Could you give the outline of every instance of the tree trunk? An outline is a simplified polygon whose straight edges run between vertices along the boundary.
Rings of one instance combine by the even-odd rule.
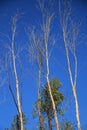
[[[13,65],[15,80],[16,90],[16,94],[17,100],[18,110],[20,122],[20,130],[24,130],[23,123],[22,111],[21,106],[20,98],[19,89],[18,76],[17,74],[16,63],[14,51],[14,41],[16,29],[16,20],[14,16],[13,21],[13,28],[12,41],[12,55]]]
[[[75,66],[75,77],[73,78],[75,78],[73,82],[73,79],[71,70],[70,63],[69,54],[66,42],[65,38],[65,34],[64,36],[64,38],[66,53],[66,55],[68,66],[69,75],[72,88],[74,99],[76,111],[76,117],[78,130],[81,130],[80,118],[79,114],[79,110],[77,96],[76,90],[76,86],[77,72],[77,59],[75,54],[74,52]]]
[[[17,72],[16,72],[16,63],[15,63],[15,58],[13,54],[13,66],[14,66],[15,84],[16,84],[17,105],[18,105],[18,112],[19,112],[20,126],[21,126],[21,130],[24,130],[24,128],[23,128],[23,117],[22,117],[22,109],[21,109],[21,103],[20,103],[20,94],[19,94],[19,88],[18,85],[20,84],[18,82]],[[14,54],[14,53],[13,53]]]
[[[76,110],[76,117],[78,126],[77,124],[78,128],[78,130],[81,130],[80,120],[79,111],[78,102],[76,93],[76,89],[75,86],[72,86],[74,98]]]
[[[46,76],[48,87],[49,92],[52,103],[53,110],[54,114],[54,118],[56,126],[56,130],[59,130],[59,128],[57,116],[56,108],[55,104],[52,93],[50,84],[49,80],[48,75]]]
[[[20,95],[19,95],[19,88],[18,88],[19,83],[18,82],[17,72],[16,72],[16,63],[15,63],[15,58],[13,54],[13,66],[14,66],[15,84],[16,84],[17,105],[18,105],[18,112],[19,112],[20,124],[21,125],[21,130],[25,130],[23,129],[23,117],[22,117],[22,109],[21,110]],[[13,53],[14,54],[14,53]]]
[[[59,130],[59,127],[57,115],[55,103],[53,97],[50,84],[49,77],[49,68],[48,55],[48,47],[46,42],[45,41],[46,54],[46,66],[47,72],[46,77],[48,88],[48,89],[52,103],[53,110],[54,114],[54,118],[56,127],[56,130]]]
[[[40,81],[41,71],[39,69],[38,82],[38,108],[39,118],[40,128],[38,129],[43,130],[43,124],[41,111],[41,102],[40,89]]]
[[[51,121],[49,115],[48,116],[48,120],[49,130],[52,130],[52,126]]]

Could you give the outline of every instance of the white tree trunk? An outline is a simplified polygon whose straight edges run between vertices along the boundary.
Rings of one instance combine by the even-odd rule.
[[[56,127],[56,130],[59,130],[59,126],[58,121],[56,108],[55,104],[52,93],[49,79],[49,67],[48,54],[48,50],[47,43],[45,41],[46,54],[46,67],[47,71],[46,78],[48,86],[48,88],[49,92],[52,103],[53,110],[54,114],[54,118]]]
[[[15,80],[16,90],[16,94],[18,109],[19,116],[20,124],[20,130],[24,130],[23,123],[22,111],[21,106],[20,98],[19,87],[18,79],[16,65],[16,61],[14,51],[14,41],[16,29],[16,19],[14,16],[13,21],[13,28],[12,32],[13,30],[12,34],[13,32],[12,37],[12,55],[13,65]]]
[[[52,103],[54,115],[54,118],[56,126],[56,130],[59,130],[59,127],[57,115],[55,103],[53,97],[50,84],[48,76],[48,75],[47,73],[46,78],[48,86],[48,88],[50,96]]]
[[[72,86],[74,98],[76,110],[76,116],[77,122],[78,130],[81,130],[80,120],[79,111],[78,102],[77,97],[76,90],[75,86]]]
[[[77,72],[77,60],[75,52],[74,52],[75,66],[75,71],[74,82],[73,80],[72,73],[71,69],[70,64],[69,54],[67,45],[64,31],[63,32],[64,40],[66,52],[66,55],[68,66],[69,75],[72,88],[74,99],[76,111],[76,117],[78,130],[81,130],[80,118],[79,113],[79,109],[77,97],[76,88]]]
[[[21,130],[24,130],[23,125],[23,121],[22,112],[20,98],[19,90],[18,83],[18,79],[17,75],[16,66],[14,54],[13,52],[13,60],[14,72],[15,78],[16,90],[17,102],[19,115],[20,123]]]

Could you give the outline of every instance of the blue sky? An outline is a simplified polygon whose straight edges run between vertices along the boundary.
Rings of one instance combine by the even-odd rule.
[[[77,92],[79,104],[80,115],[82,127],[86,126],[87,127],[86,123],[87,121],[87,66],[87,24],[87,10],[86,6],[87,4],[85,0],[83,1],[85,2],[79,0],[75,1],[76,0],[71,0],[73,1],[72,6],[73,18],[74,18],[76,22],[81,21],[80,33],[79,34],[81,38],[79,39],[78,40],[80,44],[77,48],[78,67],[79,69],[78,77],[77,82]],[[6,33],[7,34],[11,36],[11,22],[10,18],[16,13],[17,10],[25,14],[23,16],[18,23],[17,38],[17,42],[20,41],[19,46],[18,44],[19,47],[24,46],[26,45],[28,40],[25,32],[25,28],[28,26],[34,25],[35,26],[39,25],[40,19],[40,13],[36,7],[36,0],[0,0],[0,32]],[[54,76],[58,78],[62,83],[62,87],[61,91],[63,91],[65,95],[69,95],[69,101],[71,102],[71,106],[67,111],[64,118],[68,119],[73,122],[76,122],[75,117],[75,111],[74,104],[72,101],[73,98],[69,78],[62,66],[66,67],[67,68],[66,58],[65,56],[57,46],[54,47],[52,55],[53,55],[50,59],[50,68],[51,72],[50,77],[51,78]],[[22,57],[23,69],[23,78],[22,76],[23,82],[23,110],[27,115],[29,119],[29,123],[27,127],[31,128],[29,129],[31,130],[36,123],[35,118],[33,121],[32,114],[33,105],[37,98],[37,81],[32,78],[31,74],[26,71],[29,69],[29,72],[32,72],[34,76],[36,73],[36,67],[35,70],[33,69],[27,61],[27,57]],[[1,99],[2,101],[4,94],[6,99],[4,103],[0,104],[0,130],[2,130],[7,127],[10,127],[13,117],[17,112],[9,91],[8,88],[7,84],[5,83],[1,89],[0,87],[0,96],[1,94],[0,101]],[[58,21],[54,22],[54,32],[57,32],[59,28],[57,30],[57,22]],[[58,58],[59,62],[58,64],[53,57],[56,57],[56,61]],[[61,42],[61,45],[63,45],[63,41],[59,40],[58,42]],[[5,42],[9,42],[5,39],[4,37]],[[57,15],[57,8],[55,11]],[[2,36],[0,36],[1,40]],[[56,33],[55,36],[57,36]]]

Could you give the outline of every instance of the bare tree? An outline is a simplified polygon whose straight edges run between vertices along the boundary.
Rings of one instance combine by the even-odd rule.
[[[12,54],[11,47],[8,43],[6,44],[5,45],[5,41],[3,41],[2,45],[1,45],[3,49],[3,53],[2,51],[0,54],[2,58],[1,59],[0,69],[1,68],[4,75],[5,73],[5,79],[1,80],[5,82],[2,82],[2,86],[3,84],[3,83],[7,82],[9,90],[12,96],[12,98],[16,107],[16,108],[19,113],[17,102],[15,95],[15,91],[14,93],[15,90],[13,90],[13,85],[11,84],[11,80],[13,79],[10,79],[9,70],[9,68],[11,72],[12,66]],[[11,43],[11,40],[9,36],[4,33],[0,32],[1,36],[5,38]],[[13,74],[13,69],[12,71],[12,76]],[[5,54],[4,52],[5,50]]]
[[[16,14],[12,19],[12,49],[11,47],[12,55],[13,64],[14,74],[15,79],[16,93],[17,101],[19,116],[20,122],[20,126],[21,130],[24,130],[23,123],[22,110],[20,98],[19,86],[19,82],[18,77],[16,63],[16,58],[14,49],[16,48],[14,48],[15,42],[15,36],[16,30],[16,26],[19,16],[19,14]]]
[[[17,54],[15,52],[15,38],[17,26],[17,21],[19,20],[20,14],[18,13],[13,17],[12,18],[12,36],[11,38],[7,35],[3,33],[0,33],[1,35],[8,39],[8,40],[10,44],[11,45],[7,44],[3,44],[4,48],[7,53],[3,54],[2,55],[4,62],[3,61],[4,71],[7,77],[8,86],[13,99],[15,105],[17,109],[19,115],[20,125],[20,130],[24,130],[23,121],[23,116],[22,118],[23,113],[22,112],[21,97],[19,87],[19,82],[17,70],[17,61],[16,63],[17,58]],[[14,85],[11,85],[11,81],[9,73],[9,67],[8,62],[10,62],[10,68],[11,66],[10,71],[12,68],[12,73],[14,77],[15,83],[14,81],[15,85],[15,90],[13,90],[12,86]],[[16,89],[16,93],[15,91]]]
[[[64,44],[65,46],[66,56],[68,67],[68,69],[70,81],[72,88],[74,98],[76,110],[76,118],[77,122],[78,130],[81,130],[81,125],[80,121],[79,108],[77,96],[76,90],[77,82],[78,65],[78,62],[76,54],[76,45],[78,36],[79,28],[78,28],[79,26],[75,23],[73,21],[70,17],[71,9],[70,4],[71,6],[71,0],[67,0],[69,1],[65,0],[63,2],[63,7],[61,7],[61,3],[60,0],[59,1],[59,7],[60,21],[62,29],[63,35]],[[73,74],[73,70],[71,68],[70,56],[70,52],[71,52],[74,58],[74,77]]]
[[[41,45],[41,38],[39,34],[40,33],[38,33],[34,31],[36,30],[32,29],[30,34],[29,35],[29,39],[30,43],[29,44],[29,51],[28,49],[30,56],[30,60],[33,60],[33,63],[35,61],[37,66],[38,72],[38,110],[39,118],[40,128],[38,129],[43,130],[43,122],[41,110],[41,95],[40,91],[41,83],[41,74],[43,63],[43,49]]]
[[[45,1],[38,0],[41,13],[42,13],[42,25],[41,25],[43,36],[44,47],[45,51],[44,50],[45,54],[45,58],[46,72],[46,76],[45,74],[48,86],[48,88],[50,96],[52,103],[53,110],[54,114],[55,125],[57,130],[59,130],[59,127],[57,113],[55,103],[53,97],[51,88],[49,78],[50,73],[49,62],[49,55],[50,57],[49,46],[50,46],[49,43],[53,41],[49,40],[52,38],[51,32],[51,28],[52,20],[54,15],[51,11],[51,7],[52,1],[49,1],[48,4],[47,8],[45,5]],[[52,44],[51,45],[52,47]]]

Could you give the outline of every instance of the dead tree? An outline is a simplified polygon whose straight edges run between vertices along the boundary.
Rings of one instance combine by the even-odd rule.
[[[22,109],[20,97],[19,86],[19,82],[18,77],[16,63],[17,65],[16,61],[15,46],[14,48],[15,44],[15,38],[16,30],[16,26],[19,16],[18,12],[12,19],[12,38],[11,38],[7,35],[4,33],[2,33],[0,32],[1,35],[8,39],[11,45],[12,46],[4,44],[3,43],[4,47],[3,49],[9,49],[9,50],[10,58],[10,62],[12,62],[13,67],[12,65],[12,67],[13,69],[15,82],[16,94],[14,92],[12,89],[12,85],[11,84],[8,69],[9,71],[7,64],[8,60],[6,59],[9,59],[8,56],[9,58],[9,55],[4,55],[2,56],[4,61],[3,64],[4,62],[3,66],[5,66],[4,71],[7,77],[8,86],[12,96],[13,100],[18,112],[20,120],[20,129],[23,130],[24,130],[23,124]],[[16,97],[14,96],[16,95]],[[7,53],[7,50],[6,51]]]
[[[74,24],[73,19],[70,18],[71,9],[70,4],[71,4],[71,0],[67,0],[69,1],[65,0],[63,2],[63,7],[61,7],[61,3],[60,0],[59,1],[59,7],[60,21],[63,35],[63,39],[65,47],[66,55],[67,62],[69,75],[70,81],[72,88],[74,98],[76,110],[76,118],[77,122],[78,130],[81,130],[81,125],[80,121],[79,108],[77,96],[76,90],[77,82],[78,64],[78,62],[76,52],[76,46],[78,35],[79,28],[77,27],[79,27],[75,22]],[[70,51],[74,58],[74,75],[74,77],[72,73],[73,71],[71,68],[70,55]]]
[[[33,30],[32,28],[31,32],[28,37],[29,37],[29,41],[30,41],[29,45],[29,49],[28,49],[30,57],[30,60],[32,60],[32,62],[35,62],[37,66],[38,72],[38,76],[37,81],[38,79],[37,83],[38,81],[38,110],[39,118],[40,128],[38,129],[43,130],[43,122],[41,110],[41,95],[40,91],[41,83],[41,75],[43,63],[43,49],[41,45],[41,38],[39,34],[40,33],[35,32],[34,28]]]
[[[19,115],[20,123],[20,129],[23,130],[24,130],[23,123],[22,110],[20,98],[19,85],[19,83],[17,71],[16,62],[15,49],[14,47],[15,43],[15,36],[16,30],[16,26],[18,19],[19,15],[17,13],[12,19],[12,45],[11,49],[12,55],[13,66],[14,72],[15,81],[16,93],[17,102]]]
[[[41,27],[43,36],[44,48],[45,56],[44,54],[45,58],[44,56],[45,61],[46,71],[46,76],[45,74],[46,78],[46,79],[48,86],[49,93],[52,103],[53,110],[55,123],[56,129],[59,130],[59,126],[58,121],[57,113],[55,104],[52,93],[49,79],[50,72],[49,63],[49,54],[50,56],[49,49],[49,41],[51,42],[53,41],[50,41],[51,37],[52,39],[51,32],[51,28],[52,20],[54,15],[51,11],[51,7],[52,1],[50,1],[49,0],[48,5],[46,8],[45,3],[47,1],[44,1],[38,0],[39,4],[39,6],[42,16],[42,23]]]
[[[1,36],[7,39],[9,43],[5,44],[5,41],[3,41],[2,47],[4,51],[2,52],[0,53],[2,54],[0,54],[2,58],[1,57],[1,62],[2,66],[0,64],[1,69],[2,68],[3,72],[5,75],[6,80],[8,85],[9,90],[11,94],[13,101],[18,112],[19,114],[19,111],[16,98],[14,90],[15,91],[14,89],[13,91],[13,84],[12,86],[11,82],[12,78],[11,80],[9,73],[9,68],[11,72],[12,66],[12,52],[10,44],[11,43],[11,39],[7,34],[0,32]],[[13,74],[13,69],[12,71],[12,76]],[[5,50],[5,54],[4,52]]]

